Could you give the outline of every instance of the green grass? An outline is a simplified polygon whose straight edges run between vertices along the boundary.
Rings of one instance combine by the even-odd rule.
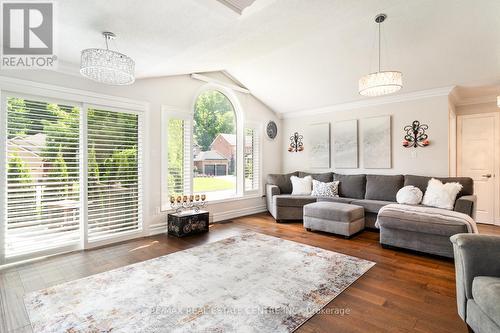
[[[235,184],[229,180],[212,177],[195,177],[193,185],[195,193],[199,193],[217,191],[229,190],[234,188]]]

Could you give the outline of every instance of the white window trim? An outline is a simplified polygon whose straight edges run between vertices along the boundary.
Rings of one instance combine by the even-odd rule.
[[[261,197],[262,193],[262,175],[259,173],[259,188],[255,190],[246,191],[244,184],[244,132],[245,128],[251,128],[257,131],[259,138],[259,172],[262,173],[262,165],[263,127],[262,123],[251,121],[246,121],[244,115],[244,111],[238,98],[233,90],[223,85],[212,83],[208,83],[200,88],[195,94],[191,105],[191,109],[185,110],[171,106],[166,105],[162,105],[161,124],[161,138],[162,142],[161,167],[161,211],[166,212],[172,211],[170,204],[168,189],[168,134],[166,129],[168,128],[168,120],[172,118],[190,121],[192,126],[194,125],[193,119],[196,100],[204,92],[216,90],[223,94],[228,98],[232,105],[235,113],[237,130],[236,138],[237,150],[237,172],[236,195],[231,198],[207,200],[208,203],[214,204],[244,200]],[[192,155],[190,155],[191,172],[190,176],[192,179]],[[191,134],[191,142],[193,142],[194,131],[192,129]],[[191,183],[191,193],[192,191],[192,180]]]
[[[191,115],[194,116],[194,112],[197,100],[198,100],[199,96],[208,91],[217,91],[223,94],[230,102],[232,104],[235,115],[236,123],[236,145],[237,149],[236,154],[236,169],[237,173],[236,186],[236,197],[244,197],[244,165],[243,161],[244,157],[244,146],[240,143],[244,142],[244,124],[245,120],[244,116],[244,112],[240,101],[232,89],[224,85],[211,82],[200,87],[193,97],[190,110]],[[215,200],[209,200],[210,203],[221,199],[217,199]]]
[[[262,190],[262,149],[263,127],[262,123],[257,122],[253,121],[246,121],[245,124],[244,129],[252,129],[257,134],[258,138],[258,145],[257,149],[258,153],[258,171],[257,175],[258,187],[257,189],[249,190],[244,189],[245,196],[252,195],[259,195],[259,196],[263,193]],[[244,182],[243,185],[244,187]]]
[[[7,151],[6,133],[7,129],[7,116],[6,111],[5,95],[26,98],[35,98],[41,101],[54,102],[80,107],[81,113],[85,115],[84,121],[86,122],[87,107],[103,108],[112,111],[112,109],[122,112],[128,112],[142,115],[142,125],[144,129],[149,128],[150,120],[148,111],[150,106],[147,102],[65,87],[26,80],[0,76],[0,96],[1,100],[0,125],[0,180],[0,188],[6,191],[7,187],[6,161]],[[142,227],[138,230],[134,230],[114,237],[104,238],[89,244],[82,235],[80,244],[66,246],[55,249],[39,251],[34,254],[24,254],[6,259],[4,251],[5,247],[5,228],[0,227],[0,266],[16,263],[42,256],[48,256],[77,250],[88,249],[147,235],[149,227],[145,208],[148,207],[149,200],[148,175],[149,164],[147,156],[149,149],[149,136],[143,135],[142,158],[143,162],[141,178],[143,189],[141,213],[140,221]],[[6,193],[0,196],[0,221],[6,221]],[[81,122],[81,136],[87,143],[86,130],[82,130],[83,125]],[[80,217],[81,221],[86,221],[86,207]],[[82,187],[86,189],[87,185],[85,180]],[[86,201],[86,195],[81,199]],[[84,230],[80,228],[81,236]]]

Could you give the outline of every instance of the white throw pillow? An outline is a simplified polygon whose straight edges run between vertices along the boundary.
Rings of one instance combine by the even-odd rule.
[[[396,197],[396,201],[400,204],[417,205],[421,203],[423,196],[423,195],[422,191],[418,188],[410,185],[411,186],[406,186],[400,189],[397,193]]]
[[[329,182],[321,182],[313,179],[312,182],[312,191],[311,195],[313,196],[326,197],[338,197],[338,189],[339,181]]]
[[[422,202],[423,205],[451,210],[453,209],[456,198],[459,193],[463,187],[460,183],[456,182],[448,183],[444,184],[440,181],[436,179],[432,178],[429,182]]]
[[[292,188],[292,195],[310,195],[312,190],[312,178],[311,176],[307,176],[303,178],[300,178],[296,176],[291,176]]]

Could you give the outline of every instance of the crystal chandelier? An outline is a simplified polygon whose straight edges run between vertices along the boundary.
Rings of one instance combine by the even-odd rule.
[[[378,25],[378,72],[368,74],[362,77],[359,81],[359,93],[364,96],[379,96],[394,93],[402,88],[402,73],[398,71],[381,71],[381,24],[387,18],[387,14],[380,14],[376,16],[375,21]]]
[[[81,55],[81,62],[80,73],[84,76],[95,81],[111,85],[127,85],[132,84],[135,80],[134,72],[135,66],[135,62],[129,57],[121,53],[115,51],[109,50],[108,42],[111,40],[116,38],[115,34],[111,32],[102,32],[105,39],[106,49],[93,48],[82,50]]]

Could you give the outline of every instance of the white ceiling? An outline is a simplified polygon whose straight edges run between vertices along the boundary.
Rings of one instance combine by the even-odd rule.
[[[118,34],[117,50],[135,58],[137,78],[225,70],[249,88],[255,96],[278,112],[292,112],[359,100],[363,98],[357,94],[357,83],[360,76],[376,69],[376,25],[373,21],[375,15],[381,11],[389,15],[383,26],[382,68],[403,71],[404,87],[402,93],[453,85],[494,85],[500,83],[500,0],[261,0],[257,0],[240,15],[215,0],[85,0],[58,0],[57,5],[57,30],[58,56],[62,64],[72,67],[78,66],[81,49],[105,45],[100,33],[107,30]]]

